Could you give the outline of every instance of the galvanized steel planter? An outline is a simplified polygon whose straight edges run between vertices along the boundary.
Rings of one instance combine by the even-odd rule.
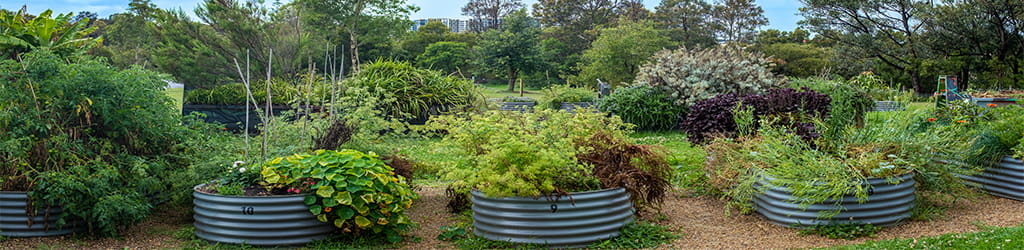
[[[1017,99],[1013,98],[972,98],[971,100],[979,106],[983,107],[987,107],[988,104],[994,104],[998,106],[1015,105],[1020,105],[1017,103]]]
[[[487,239],[519,243],[542,244],[557,247],[572,247],[585,246],[592,242],[618,236],[620,228],[633,220],[634,211],[627,192],[622,188],[595,191],[572,193],[571,196],[575,203],[570,202],[570,197],[561,196],[556,202],[541,198],[537,199],[517,197],[505,198],[490,198],[477,191],[472,191],[474,233]]]
[[[326,238],[335,228],[327,223],[321,222],[311,213],[303,202],[305,195],[253,196],[227,196],[202,193],[194,190],[195,234],[200,238],[215,242],[261,246],[298,245]]]
[[[906,109],[901,103],[894,101],[875,101],[876,105],[873,111],[895,111],[904,110]]]
[[[533,112],[536,102],[502,102],[498,110],[507,111]]]
[[[0,191],[0,236],[11,237],[36,237],[64,235],[81,230],[80,223],[74,220],[69,220],[68,223],[61,227],[57,227],[56,223],[63,210],[59,207],[54,207],[47,210],[37,211],[36,216],[30,217],[33,223],[29,227],[28,222],[30,218],[26,213],[26,209],[28,197],[26,192],[20,192]],[[49,218],[45,217],[48,212]]]
[[[560,109],[563,110],[567,111],[571,113],[574,113],[576,109],[582,109],[590,107],[594,105],[594,103],[592,102],[573,102],[569,103],[561,103],[560,105]]]
[[[1002,197],[1020,201],[1024,201],[1024,162],[1019,159],[1015,159],[1010,156],[1005,156],[999,162],[987,167],[980,173],[974,176],[959,176],[968,181],[980,184],[981,188],[991,194]]]
[[[857,198],[852,195],[847,195],[842,198],[841,208],[835,205],[833,200],[810,205],[805,209],[800,208],[797,200],[787,188],[779,187],[771,187],[763,193],[756,195],[754,199],[755,211],[767,217],[771,223],[789,227],[794,227],[798,228],[812,225],[829,224],[871,224],[875,226],[892,226],[900,223],[911,216],[915,198],[915,181],[912,173],[898,176],[900,183],[891,184],[884,178],[869,178],[865,181],[872,187],[868,192],[869,196],[865,203],[859,203]],[[841,212],[829,219],[818,219],[819,214],[824,211],[837,211]],[[767,181],[762,180],[757,183],[758,187],[768,185]]]

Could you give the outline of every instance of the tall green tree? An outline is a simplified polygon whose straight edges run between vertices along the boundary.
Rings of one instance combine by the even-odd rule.
[[[757,29],[768,24],[767,18],[763,16],[764,11],[761,7],[754,3],[754,0],[725,0],[714,6],[713,16],[717,24],[718,32],[718,37],[726,41],[748,43],[752,41]]]
[[[205,44],[220,54],[241,60],[246,58],[246,50],[253,63],[254,72],[264,72],[270,60],[270,50],[272,41],[272,26],[269,11],[257,1],[253,0],[207,0],[194,10],[201,21],[216,30],[226,43],[216,42],[209,42]]]
[[[456,42],[447,42],[443,41],[435,43],[429,45],[422,54],[416,58],[417,65],[420,67],[433,69],[442,71],[446,73],[452,73],[459,72],[469,64],[471,56],[470,49],[466,43]]]
[[[596,37],[596,33],[590,31],[605,25],[610,24],[616,20],[617,14],[616,8],[621,6],[619,0],[539,0],[533,7],[533,14],[543,26],[557,29],[550,33],[573,49],[572,53],[578,54],[587,49]]]
[[[928,11],[929,29],[923,36],[933,51],[945,60],[936,63],[934,71],[940,74],[950,74],[955,71],[962,85],[969,85],[973,82],[978,84],[974,86],[986,88],[1024,87],[1024,2],[1001,0],[949,0],[942,4],[933,5]]]
[[[664,35],[664,31],[656,28],[654,23],[650,21],[642,22],[632,22],[626,21],[615,27],[601,29],[598,38],[594,42],[592,47],[583,54],[583,64],[579,76],[571,79],[570,82],[578,85],[595,86],[597,78],[612,84],[629,83],[634,79],[640,65],[646,62],[655,52],[665,49],[670,49],[673,44],[668,37]]]
[[[501,28],[485,32],[480,36],[480,40],[476,49],[479,56],[479,64],[482,69],[497,74],[504,74],[508,79],[508,90],[512,91],[520,74],[530,72],[536,68],[542,61],[540,57],[539,36],[540,32],[539,23],[535,20],[528,16],[525,9],[521,9],[510,14],[503,19]]]
[[[309,14],[313,22],[328,27],[340,27],[348,36],[350,65],[354,71],[358,70],[360,59],[359,55],[361,40],[364,36],[381,35],[391,35],[396,28],[403,27],[407,29],[411,23],[408,19],[409,14],[419,11],[417,7],[409,4],[404,0],[297,0]],[[378,41],[383,43],[386,41]]]
[[[843,46],[860,50],[866,55],[877,60],[883,64],[909,76],[913,90],[920,92],[922,88],[922,63],[928,52],[921,36],[927,22],[920,19],[925,9],[931,2],[923,0],[868,0],[858,1],[836,0],[801,0],[804,5],[800,10],[805,20],[801,22],[802,27],[827,39],[836,41]]]
[[[134,0],[129,3],[128,12],[111,15],[110,23],[106,28],[104,36],[105,40],[104,45],[110,52],[110,60],[113,65],[123,68],[133,65],[151,66],[152,62],[151,55],[159,44],[159,39],[154,22],[159,9],[148,0]]]
[[[430,45],[437,42],[445,41],[450,33],[449,27],[438,21],[431,21],[421,27],[408,39],[401,42],[401,47],[411,58],[415,58],[424,52],[426,48]]]
[[[673,40],[678,42],[687,47],[704,47],[716,44],[715,33],[717,23],[712,20],[712,6],[703,0],[662,0],[660,4],[655,7],[656,13],[654,14],[655,20],[659,22],[665,29],[668,29],[668,34]]]
[[[521,0],[470,0],[462,9],[462,15],[472,17],[468,25],[468,30],[475,32],[482,32],[487,30],[499,28],[501,19],[508,14],[524,7]]]
[[[160,44],[154,48],[152,58],[159,71],[173,75],[177,81],[185,83],[187,88],[206,88],[215,86],[237,78],[238,74],[231,59],[232,54],[220,54],[211,44],[222,43],[228,43],[209,26],[191,20],[187,14],[179,10],[177,11],[159,11],[155,16],[154,24]],[[239,62],[244,63],[244,59]]]

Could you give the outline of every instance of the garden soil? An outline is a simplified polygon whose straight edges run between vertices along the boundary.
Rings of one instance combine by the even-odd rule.
[[[682,237],[658,248],[691,249],[766,249],[824,247],[859,243],[870,240],[932,236],[944,234],[983,231],[979,226],[1005,227],[1022,225],[1024,221],[1024,202],[982,195],[970,200],[960,200],[950,206],[942,216],[929,221],[911,221],[901,225],[884,229],[876,237],[853,240],[830,239],[814,235],[801,235],[798,231],[771,224],[758,215],[726,215],[724,202],[714,197],[704,196],[692,196],[679,192],[673,192],[666,200],[660,211],[652,211],[644,219],[669,227]],[[190,207],[160,207],[147,221],[132,226],[123,232],[120,238],[89,239],[78,236],[70,236],[39,238],[8,238],[0,241],[0,249],[29,249],[46,248],[69,249],[102,249],[125,248],[142,249],[191,247],[192,243],[174,237],[175,232],[191,224]],[[444,187],[421,186],[417,189],[420,196],[409,212],[410,218],[421,225],[411,233],[418,241],[404,244],[405,249],[429,249],[454,248],[451,243],[437,240],[436,236],[440,233],[440,227],[457,223],[457,216],[446,212]]]

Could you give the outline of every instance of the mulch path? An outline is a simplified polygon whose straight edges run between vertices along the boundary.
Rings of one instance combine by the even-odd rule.
[[[815,235],[801,235],[798,231],[771,224],[758,215],[725,214],[725,203],[714,197],[703,196],[691,197],[678,191],[667,198],[660,211],[663,215],[649,216],[657,219],[655,223],[666,225],[681,234],[681,238],[658,248],[701,249],[744,248],[767,249],[821,247],[861,243],[870,240],[932,236],[944,234],[982,231],[978,225],[1003,227],[1024,225],[1024,202],[984,195],[970,200],[961,200],[950,206],[943,215],[930,221],[911,221],[904,224],[884,229],[876,237],[851,240],[830,239]],[[77,236],[69,236],[38,238],[9,238],[0,242],[0,249],[20,249],[53,248],[65,249],[160,248],[179,248],[189,246],[187,241],[174,238],[174,232],[192,223],[187,211],[192,207],[160,207],[147,221],[132,226],[119,238],[90,239]],[[420,198],[407,213],[421,226],[410,233],[420,241],[407,243],[402,248],[411,249],[432,249],[453,248],[451,243],[437,240],[436,236],[440,233],[440,227],[457,223],[456,216],[446,212],[443,187],[420,186],[418,191]]]

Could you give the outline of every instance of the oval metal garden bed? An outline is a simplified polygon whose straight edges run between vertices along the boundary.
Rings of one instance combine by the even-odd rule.
[[[195,233],[199,238],[215,242],[261,246],[299,245],[326,238],[335,229],[332,225],[320,221],[309,211],[309,207],[304,204],[304,194],[294,195],[259,196],[227,196],[194,191]],[[202,184],[195,189],[202,188]]]
[[[42,210],[37,210],[35,215],[30,216],[26,213],[26,209],[29,205],[27,192],[22,192],[0,191],[0,236],[11,237],[39,237],[64,235],[81,230],[79,226],[80,221],[76,220],[68,220],[68,223],[60,227],[56,226],[57,221],[63,210],[59,207],[53,207]]]
[[[857,197],[850,195],[844,196],[839,207],[832,200],[810,205],[805,208],[801,208],[797,198],[786,187],[770,187],[763,193],[757,194],[754,199],[755,211],[767,217],[771,223],[788,227],[800,228],[815,225],[844,224],[870,224],[876,226],[892,226],[900,223],[911,216],[915,198],[915,186],[914,173],[893,177],[898,179],[899,183],[892,184],[885,178],[868,178],[865,183],[871,187],[868,192],[868,200],[864,203],[859,203]],[[828,219],[820,219],[821,214],[837,211],[840,212]],[[762,186],[768,185],[767,181],[762,180],[757,183]]]
[[[1020,201],[1024,201],[1024,162],[1019,159],[1015,159],[1010,156],[1004,156],[1000,161],[990,166],[984,168],[982,172],[977,175],[971,176],[959,176],[967,181],[979,184],[982,189],[993,195]]]
[[[571,193],[571,197],[561,196],[555,202],[540,197],[539,199],[518,197],[504,198],[490,198],[477,191],[472,191],[474,233],[487,239],[517,243],[542,244],[554,247],[580,247],[599,240],[620,236],[620,228],[633,221],[634,210],[628,194],[623,187],[596,191]]]

